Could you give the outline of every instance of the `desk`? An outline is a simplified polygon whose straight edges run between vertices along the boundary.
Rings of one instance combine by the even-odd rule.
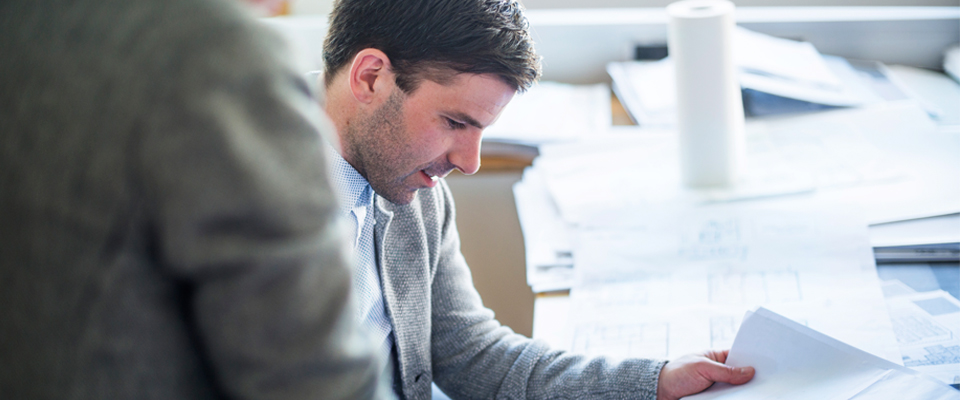
[[[525,268],[524,251],[511,186],[520,179],[522,169],[529,166],[536,154],[535,148],[522,148],[520,152],[509,146],[498,147],[485,144],[482,157],[483,166],[477,176],[467,177],[454,173],[448,179],[458,205],[458,224],[461,232],[464,254],[473,271],[476,286],[487,306],[494,310],[501,321],[518,332],[530,336],[551,340],[549,334],[544,333],[554,329],[537,329],[538,326],[563,326],[562,322],[549,322],[556,319],[549,316],[558,297],[563,298],[568,292],[534,295],[526,285],[524,272]],[[612,98],[612,118],[615,125],[630,125],[633,123],[614,94]]]
[[[564,180],[566,175],[573,171],[581,170],[589,165],[594,164],[603,160],[616,159],[625,159],[622,157],[630,157],[626,154],[640,154],[649,155],[648,152],[637,152],[640,147],[630,148],[626,153],[617,155],[618,158],[612,158],[605,152],[603,153],[606,158],[590,159],[589,163],[579,163],[575,160],[570,158],[564,158],[564,154],[579,154],[585,147],[577,144],[577,146],[567,146],[560,148],[552,147],[544,149],[544,156],[543,163],[538,163],[537,168],[539,170],[547,165],[548,162],[552,162],[555,165],[567,167],[557,169],[558,173],[551,175],[558,179],[553,183],[562,182],[560,186],[555,186],[551,188],[554,196],[557,196],[556,199],[563,200],[565,196],[570,195],[571,198],[574,191],[566,190],[563,188],[578,188],[583,187],[591,182],[597,182],[596,177],[598,176],[596,171],[580,175],[590,175],[583,179],[572,181]],[[533,332],[534,337],[551,342],[554,346],[563,347],[568,347],[571,342],[556,334],[568,330],[565,321],[569,300],[566,296],[553,294],[543,294],[537,296],[535,307],[535,318]],[[892,114],[888,112],[893,110],[884,108],[882,112],[875,109],[873,111],[866,111],[867,114],[863,114],[858,110],[853,111],[852,114],[868,116],[868,119],[857,119],[855,123],[848,126],[854,126],[861,127],[861,130],[878,133],[883,132],[883,127],[893,125],[883,125],[887,123],[875,123],[878,121],[885,121],[890,118],[899,118],[910,123],[897,128],[886,128],[901,137],[905,131],[923,132],[925,138],[934,136],[926,136],[928,132],[933,132],[935,129],[931,127],[926,117],[922,112],[918,112],[914,107],[911,112],[904,114],[899,113]],[[938,267],[936,271],[952,271],[954,278],[947,277],[941,280],[945,282],[950,282],[951,278],[955,283],[958,267],[955,265],[951,267]],[[824,118],[816,118],[802,121],[797,121],[790,119],[786,121],[792,127],[796,123],[800,122],[803,125],[809,125],[809,121],[817,121],[818,127],[824,125],[820,122]],[[875,304],[884,307],[884,302],[877,291],[878,295],[875,302],[874,297],[870,297],[870,304]],[[631,179],[636,174],[625,176],[619,176],[615,182],[626,182]],[[859,285],[848,285],[843,287],[858,288],[877,288],[873,285]],[[835,319],[835,321],[840,321],[839,326],[846,326],[845,323],[849,321],[846,317]],[[900,151],[898,148],[896,151],[892,150],[890,154],[898,155],[898,159],[906,161],[909,159],[899,157]],[[603,202],[594,202],[589,206],[595,209],[602,206]],[[542,203],[527,202],[528,195],[521,198],[525,200],[522,204],[526,205],[535,204],[540,204]],[[583,330],[579,327],[586,326],[577,324],[577,337],[579,338]],[[900,356],[896,354],[888,354],[890,360],[896,360]],[[890,332],[889,328],[883,329],[874,329],[873,332]],[[872,320],[878,321],[885,319],[878,314]],[[888,118],[874,118],[885,113],[887,113]],[[880,271],[885,271],[891,268],[887,266],[882,266]],[[548,261],[533,265],[551,265]],[[916,270],[920,267],[908,267],[904,270]],[[630,190],[626,193],[637,194],[638,190]],[[675,325],[670,325],[670,332],[680,331],[672,328]],[[895,342],[891,340],[892,346],[887,346],[887,348],[895,348]],[[647,315],[646,311],[637,314],[637,312],[632,315]],[[607,180],[603,180],[607,185],[615,181]],[[528,210],[535,209],[538,207],[528,208],[524,207],[523,210]],[[587,248],[594,249],[593,253],[596,253],[597,246]],[[882,125],[879,129],[874,129],[874,125]],[[833,293],[842,293],[842,290],[834,290]],[[944,174],[937,173],[929,176],[939,176]],[[907,141],[915,141],[912,135]],[[947,160],[954,160],[956,157],[950,156]],[[635,322],[623,322],[623,326]],[[602,325],[600,329],[608,329],[603,332],[609,332],[609,328],[603,328]],[[931,153],[924,152],[924,158]],[[600,314],[579,314],[590,316]],[[858,237],[863,237],[861,233],[856,233]],[[630,313],[615,314],[618,315],[629,315]],[[851,112],[843,112],[847,114],[836,114],[839,115],[847,115]],[[855,220],[853,226],[864,226],[862,225],[857,225]],[[927,191],[920,191],[917,193],[928,193]],[[674,291],[674,293],[685,293],[681,291]],[[929,193],[938,193],[938,191],[934,190]],[[584,161],[584,157],[580,157],[580,161]],[[876,275],[872,278],[876,283]],[[808,309],[813,310],[818,308],[814,307]],[[885,150],[890,147],[884,145]],[[559,154],[560,158],[553,158]],[[578,167],[571,168],[572,165],[576,165]],[[835,304],[846,304],[844,303],[836,302]],[[839,154],[852,154],[844,152]],[[552,226],[554,225],[546,224],[544,226]],[[578,251],[578,255],[583,254],[587,252],[579,253]],[[637,240],[631,243],[639,243]],[[827,248],[819,246],[815,248]],[[583,292],[578,291],[577,294],[578,295]],[[671,338],[671,346],[674,343]],[[668,297],[656,297],[659,298],[670,298]],[[601,199],[608,199],[608,197],[604,197]],[[851,265],[849,262],[844,265]],[[857,326],[867,326],[865,325],[854,325]],[[574,214],[564,214],[569,216]],[[852,343],[857,343],[855,339]],[[915,208],[911,205],[910,209]],[[951,196],[946,198],[955,198]],[[955,288],[952,291],[957,292]],[[877,307],[871,307],[873,310]],[[887,313],[883,311],[884,316]],[[952,323],[947,326],[953,326]],[[947,148],[953,149],[952,146]],[[872,127],[868,129],[864,127]],[[914,158],[910,158],[911,162]],[[846,195],[845,191],[842,195]],[[526,211],[523,215],[527,215]],[[592,265],[600,265],[596,263]],[[916,288],[920,290],[926,289]],[[764,123],[764,120],[759,123]],[[655,306],[660,308],[660,305]],[[646,144],[647,142],[641,142]],[[914,175],[908,175],[911,177]],[[588,302],[587,304],[593,304]]]

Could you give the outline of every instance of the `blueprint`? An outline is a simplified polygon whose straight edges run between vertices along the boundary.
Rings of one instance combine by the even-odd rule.
[[[892,323],[903,357],[904,366],[929,374],[946,383],[960,384],[960,301],[941,290],[936,291],[908,293],[903,291],[887,298]]]
[[[894,363],[903,363],[883,297],[866,234],[866,226],[854,210],[777,210],[750,205],[723,206],[637,216],[631,228],[578,229],[575,248],[575,285],[571,293],[568,329],[570,349],[580,353],[621,357],[672,358],[710,348],[721,349],[731,347],[744,312],[761,305]]]

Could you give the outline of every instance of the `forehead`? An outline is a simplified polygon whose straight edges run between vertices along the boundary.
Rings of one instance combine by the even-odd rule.
[[[436,82],[429,79],[423,79],[416,90],[407,97],[406,106],[416,109],[421,112],[460,113],[467,115],[486,127],[494,121],[501,111],[514,96],[515,90],[494,74],[481,74],[459,73],[441,83]]]

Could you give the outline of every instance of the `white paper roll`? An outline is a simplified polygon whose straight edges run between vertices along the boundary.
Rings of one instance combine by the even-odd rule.
[[[724,0],[684,0],[666,6],[669,19],[668,50],[676,70],[676,86],[681,168],[684,183],[690,187],[708,187],[729,186],[735,184],[742,168],[745,149],[743,108],[733,51],[734,16],[735,4]]]

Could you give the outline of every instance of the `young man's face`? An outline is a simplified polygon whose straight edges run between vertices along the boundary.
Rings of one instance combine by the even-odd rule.
[[[455,168],[466,174],[474,174],[480,166],[480,143],[482,130],[494,122],[516,92],[494,75],[458,74],[450,83],[443,85],[424,79],[412,94],[407,95],[395,87],[387,101],[374,111],[357,119],[342,136],[345,158],[364,176],[379,195],[394,203],[405,204],[412,202],[418,189],[433,187],[437,183],[433,178],[442,178]]]

